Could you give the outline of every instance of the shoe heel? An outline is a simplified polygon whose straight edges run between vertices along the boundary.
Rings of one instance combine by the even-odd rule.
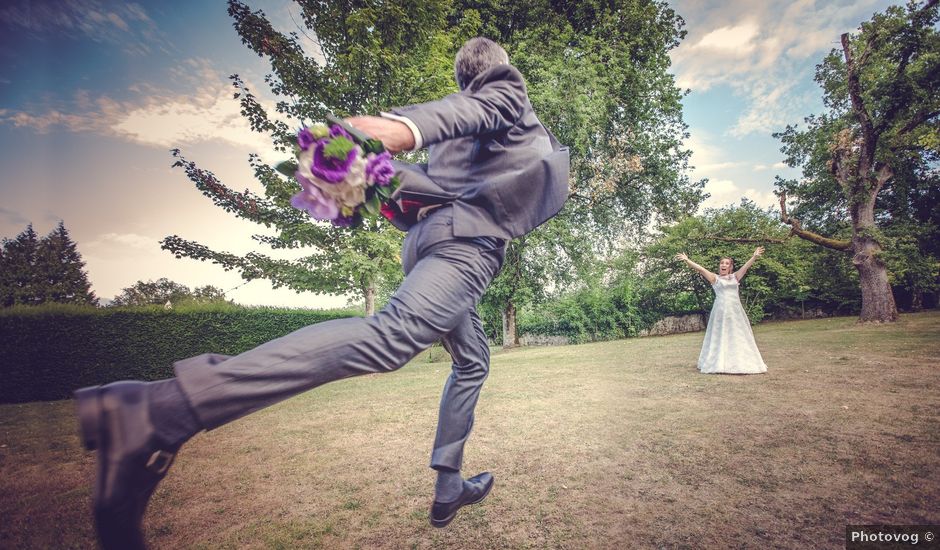
[[[76,401],[77,414],[79,419],[82,443],[87,450],[96,450],[98,446],[99,432],[100,434],[99,426],[101,413],[100,396],[100,388],[96,386],[77,390],[74,394]]]

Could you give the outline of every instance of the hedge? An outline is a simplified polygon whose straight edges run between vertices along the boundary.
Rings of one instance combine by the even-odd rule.
[[[219,304],[165,310],[161,307],[137,308],[101,308],[57,306],[19,307],[0,310],[0,403],[12,403],[70,398],[74,389],[124,379],[155,380],[173,376],[172,362],[208,352],[234,355],[308,325],[327,320],[355,316],[357,312],[341,310],[323,311],[241,307]]]

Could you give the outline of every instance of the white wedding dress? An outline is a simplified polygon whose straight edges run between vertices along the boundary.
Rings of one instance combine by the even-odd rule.
[[[708,322],[703,345],[698,361],[698,368],[703,373],[754,374],[766,372],[767,368],[756,345],[750,323],[739,298],[739,281],[732,275],[718,278],[712,286],[715,293],[715,299]]]

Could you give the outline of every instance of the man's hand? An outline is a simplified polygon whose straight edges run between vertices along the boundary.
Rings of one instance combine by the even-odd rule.
[[[415,138],[408,126],[401,122],[380,117],[368,116],[359,116],[345,119],[346,123],[374,138],[380,140],[389,153],[396,154],[402,151],[413,149],[415,145]]]

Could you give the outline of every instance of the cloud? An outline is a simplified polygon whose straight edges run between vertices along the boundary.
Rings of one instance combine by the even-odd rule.
[[[718,180],[710,180],[706,183],[705,191],[711,195],[707,198],[700,207],[705,208],[718,208],[739,204],[742,198],[746,198],[752,201],[759,207],[763,209],[777,204],[777,197],[770,191],[762,191],[751,187],[747,188],[742,188],[732,180],[722,179]]]
[[[232,87],[228,80],[212,68],[207,60],[190,59],[170,71],[170,80],[177,86],[176,90],[163,89],[144,83],[133,85],[128,89],[139,97],[121,102],[106,96],[93,97],[86,90],[77,90],[69,101],[38,108],[16,111],[8,109],[0,109],[0,123],[23,128],[30,128],[42,134],[63,130],[70,132],[85,132],[131,140],[141,144],[163,148],[178,147],[204,142],[226,142],[259,154],[267,160],[273,160],[284,154],[274,152],[270,138],[254,131],[240,112],[240,104],[232,96]],[[259,99],[270,113],[274,113],[274,103]],[[180,92],[187,84],[196,88],[191,92]]]
[[[693,167],[691,173],[694,179],[715,177],[716,173],[746,165],[744,161],[727,161],[727,152],[712,144],[714,141],[706,130],[697,130],[684,143],[685,147],[692,152],[690,163]]]
[[[758,26],[752,22],[748,22],[735,26],[727,26],[716,29],[706,34],[690,48],[697,50],[714,50],[722,53],[726,52],[735,56],[741,56],[753,50],[755,46],[753,39],[758,35]]]
[[[149,251],[159,250],[159,245],[160,239],[134,233],[117,233],[111,232],[102,234],[93,240],[86,243],[86,246],[91,249],[104,248],[112,249],[116,247],[126,248]]]
[[[821,59],[830,49],[837,47],[840,34],[856,30],[860,22],[869,18],[875,9],[882,9],[890,4],[884,0],[835,0],[828,2],[813,0],[754,2],[747,0],[730,0],[726,2],[703,2],[696,0],[677,0],[674,5],[689,23],[687,39],[671,55],[678,86],[696,91],[706,91],[716,86],[727,86],[735,96],[744,101],[744,111],[730,129],[731,136],[741,137],[754,133],[768,133],[804,116],[818,103],[819,94],[799,95],[796,90],[810,81],[813,75],[807,58]]]
[[[747,163],[743,161],[730,161],[726,162],[717,162],[709,164],[702,164],[694,166],[698,172],[713,172],[725,170],[742,166]]]
[[[8,224],[18,226],[22,226],[24,229],[31,221],[22,216],[19,212],[5,208],[0,207],[0,219],[1,219]]]
[[[788,168],[787,164],[783,162],[778,162],[771,164],[757,164],[753,166],[753,170],[757,171],[778,170],[782,170]]]
[[[17,27],[38,36],[53,34],[73,38],[85,38],[102,43],[113,44],[133,55],[145,55],[152,52],[153,47],[168,53],[174,49],[171,42],[162,33],[140,5],[135,3],[105,2],[98,0],[19,0],[0,8],[0,23],[13,27]]]

